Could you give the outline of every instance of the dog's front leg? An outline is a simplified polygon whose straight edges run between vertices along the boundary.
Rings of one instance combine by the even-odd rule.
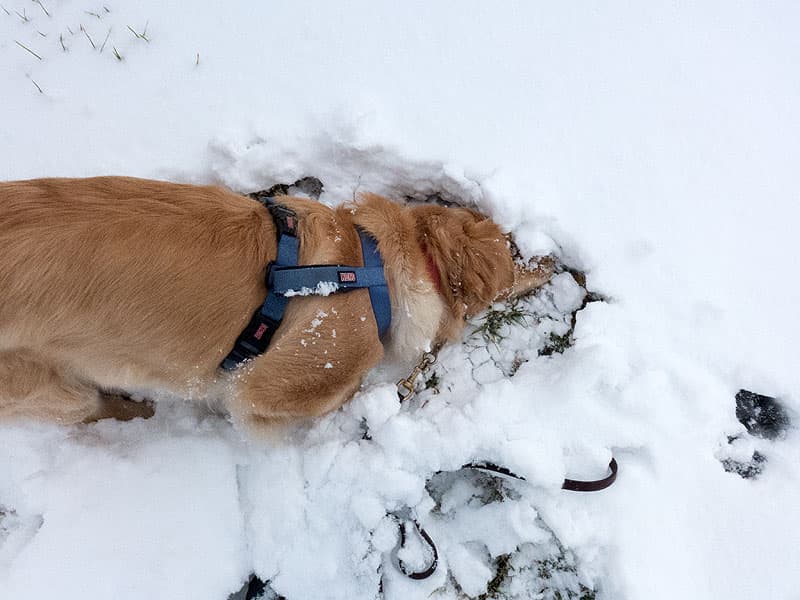
[[[285,341],[282,346],[259,357],[233,375],[237,389],[228,400],[228,408],[236,423],[248,429],[268,430],[287,422],[321,415],[336,409],[349,400],[358,389],[365,373],[381,360],[383,349],[376,336],[374,340],[362,340],[362,345],[339,344],[338,352],[325,354],[323,349],[303,347],[301,352]]]

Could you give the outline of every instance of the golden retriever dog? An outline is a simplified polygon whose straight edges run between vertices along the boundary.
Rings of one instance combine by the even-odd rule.
[[[111,416],[123,418],[147,414],[146,404],[120,401],[119,394],[166,393],[193,400],[221,402],[239,426],[255,428],[326,413],[343,405],[358,389],[364,375],[385,356],[410,363],[433,345],[457,339],[467,318],[496,301],[546,283],[552,273],[552,262],[531,270],[514,267],[509,243],[496,224],[472,210],[428,205],[403,206],[367,193],[354,203],[332,208],[308,199],[282,196],[279,201],[297,214],[300,264],[363,264],[357,225],[377,240],[391,299],[392,324],[389,333],[381,341],[367,289],[292,298],[268,351],[228,373],[219,366],[267,294],[264,269],[276,257],[277,231],[271,214],[261,203],[218,186],[195,186],[121,177],[101,177],[85,179],[45,179],[0,183],[0,417],[32,417],[70,424]]]

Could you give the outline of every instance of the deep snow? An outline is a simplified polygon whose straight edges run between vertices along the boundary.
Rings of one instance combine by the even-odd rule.
[[[351,404],[271,446],[245,443],[224,419],[180,403],[161,403],[153,420],[66,428],[28,424],[0,428],[0,598],[226,598],[254,570],[290,600],[298,598],[374,598],[381,566],[387,598],[456,597],[458,591],[477,596],[493,576],[490,558],[519,549],[504,594],[531,598],[540,576],[529,565],[548,558],[567,565],[552,589],[597,588],[597,598],[798,598],[800,519],[796,506],[800,444],[795,428],[774,443],[749,437],[735,417],[735,392],[742,387],[781,397],[793,416],[798,410],[797,340],[800,287],[794,278],[800,191],[796,164],[800,144],[798,7],[794,3],[611,3],[544,7],[523,2],[226,4],[109,3],[3,0],[0,15],[0,73],[4,108],[0,123],[0,179],[113,173],[225,184],[244,193],[313,174],[325,183],[323,202],[338,203],[363,190],[420,198],[432,193],[479,206],[512,231],[526,256],[549,251],[588,274],[588,288],[610,299],[578,312],[573,346],[563,354],[536,356],[551,330],[560,335],[581,294],[566,274],[530,303],[543,322],[513,329],[497,346],[471,336],[440,355],[440,394],[427,392],[406,408],[397,406],[391,378],[378,371]],[[402,578],[391,564],[397,526],[387,512],[413,510],[438,542],[442,564],[434,578],[420,583]],[[506,484],[505,501],[481,502],[488,483],[466,473],[432,476],[477,458],[499,462],[526,476],[530,485]],[[601,494],[577,495],[558,490],[564,475],[593,476],[613,452],[621,464],[619,483]],[[748,481],[722,468],[724,458],[748,459],[756,449],[768,458],[761,477]],[[531,358],[508,377],[518,354]]]

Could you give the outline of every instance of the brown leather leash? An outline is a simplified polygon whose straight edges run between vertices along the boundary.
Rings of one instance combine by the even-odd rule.
[[[419,536],[425,543],[428,547],[432,557],[426,568],[419,571],[415,571],[408,569],[403,561],[397,556],[397,552],[401,549],[405,547],[407,537],[405,523],[401,521],[399,525],[400,538],[399,543],[394,553],[398,570],[411,579],[416,580],[423,580],[429,578],[436,570],[438,566],[438,551],[436,546],[429,534],[419,523],[415,518],[411,520]]]
[[[562,485],[562,489],[579,492],[595,492],[603,490],[611,486],[616,480],[618,469],[617,461],[612,457],[609,466],[609,475],[602,479],[591,481],[583,481],[579,480],[565,479]]]
[[[424,569],[417,571],[409,569],[397,555],[398,551],[405,547],[408,538],[404,521],[399,521],[399,542],[394,552],[397,567],[401,573],[414,580],[420,580],[427,579],[435,573],[438,565],[438,550],[430,535],[419,523],[416,519],[408,519],[414,526],[418,535],[428,547],[431,558],[428,564]],[[595,492],[603,490],[609,487],[615,482],[618,471],[618,464],[612,456],[609,466],[610,474],[599,480],[584,480],[564,479],[561,489],[578,492]],[[516,474],[504,467],[491,463],[469,463],[462,466],[461,469],[473,469],[522,481],[528,481],[525,477]]]
[[[417,519],[406,515],[391,514],[398,521],[399,533],[399,541],[392,554],[397,568],[401,573],[413,580],[423,580],[432,576],[436,571],[438,567],[439,556],[437,547],[429,533],[421,525]],[[429,550],[430,558],[425,568],[418,570],[414,570],[408,567],[403,560],[399,558],[398,552],[406,546],[409,536],[405,523],[412,523],[416,533]],[[609,487],[615,482],[618,471],[617,461],[612,457],[609,466],[610,474],[599,480],[577,480],[565,478],[561,489],[578,492],[595,492],[603,490]],[[482,463],[467,463],[460,469],[471,469],[522,481],[528,481],[525,477],[517,474],[504,467],[488,462]],[[244,600],[254,600],[262,593],[266,584],[254,574],[241,593]]]
[[[405,521],[413,524],[418,535],[428,547],[431,557],[427,567],[419,571],[414,571],[407,568],[405,564],[396,554],[405,547],[407,540],[406,523],[395,514],[399,524],[399,541],[393,553],[397,567],[406,576],[415,580],[420,580],[428,578],[436,571],[438,564],[438,551],[431,537],[415,518],[406,518]],[[397,389],[398,397],[401,403],[410,400],[416,393],[416,380],[422,374],[427,372],[436,361],[440,347],[436,346],[429,352],[423,353],[422,358],[407,377],[397,382]],[[577,480],[565,478],[561,489],[578,492],[596,492],[606,489],[615,482],[618,471],[618,464],[612,456],[609,466],[609,473],[605,478],[594,480]],[[467,463],[460,469],[473,469],[522,481],[527,481],[525,477],[516,474],[504,467],[488,462],[481,463]]]
[[[618,471],[618,464],[612,456],[609,466],[609,475],[601,479],[595,480],[582,480],[564,479],[561,489],[579,492],[595,492],[603,490],[609,487],[615,482]],[[461,467],[485,471],[523,481],[527,481],[525,477],[518,475],[503,467],[490,463],[470,463]]]

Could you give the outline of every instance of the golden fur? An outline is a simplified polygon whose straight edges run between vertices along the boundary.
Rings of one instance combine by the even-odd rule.
[[[321,414],[341,406],[357,390],[364,374],[384,357],[367,290],[294,298],[268,351],[230,375],[217,368],[265,296],[264,268],[276,254],[276,233],[270,213],[258,203],[220,187],[185,185],[121,177],[102,177],[88,179],[48,179],[0,183],[0,416],[26,416],[74,423],[111,414],[109,391],[142,392],[158,390],[197,400],[221,399],[239,425],[255,426]],[[495,298],[541,285],[552,269],[515,274],[507,241],[493,222],[470,210],[428,206],[402,206],[368,193],[355,203],[332,209],[314,201],[287,197],[281,200],[299,215],[300,263],[362,264],[356,224],[375,236],[384,261],[393,309],[392,328],[385,347],[392,358],[408,361],[434,343],[456,339],[467,316],[486,308]],[[430,264],[437,270],[441,283],[439,291]]]

